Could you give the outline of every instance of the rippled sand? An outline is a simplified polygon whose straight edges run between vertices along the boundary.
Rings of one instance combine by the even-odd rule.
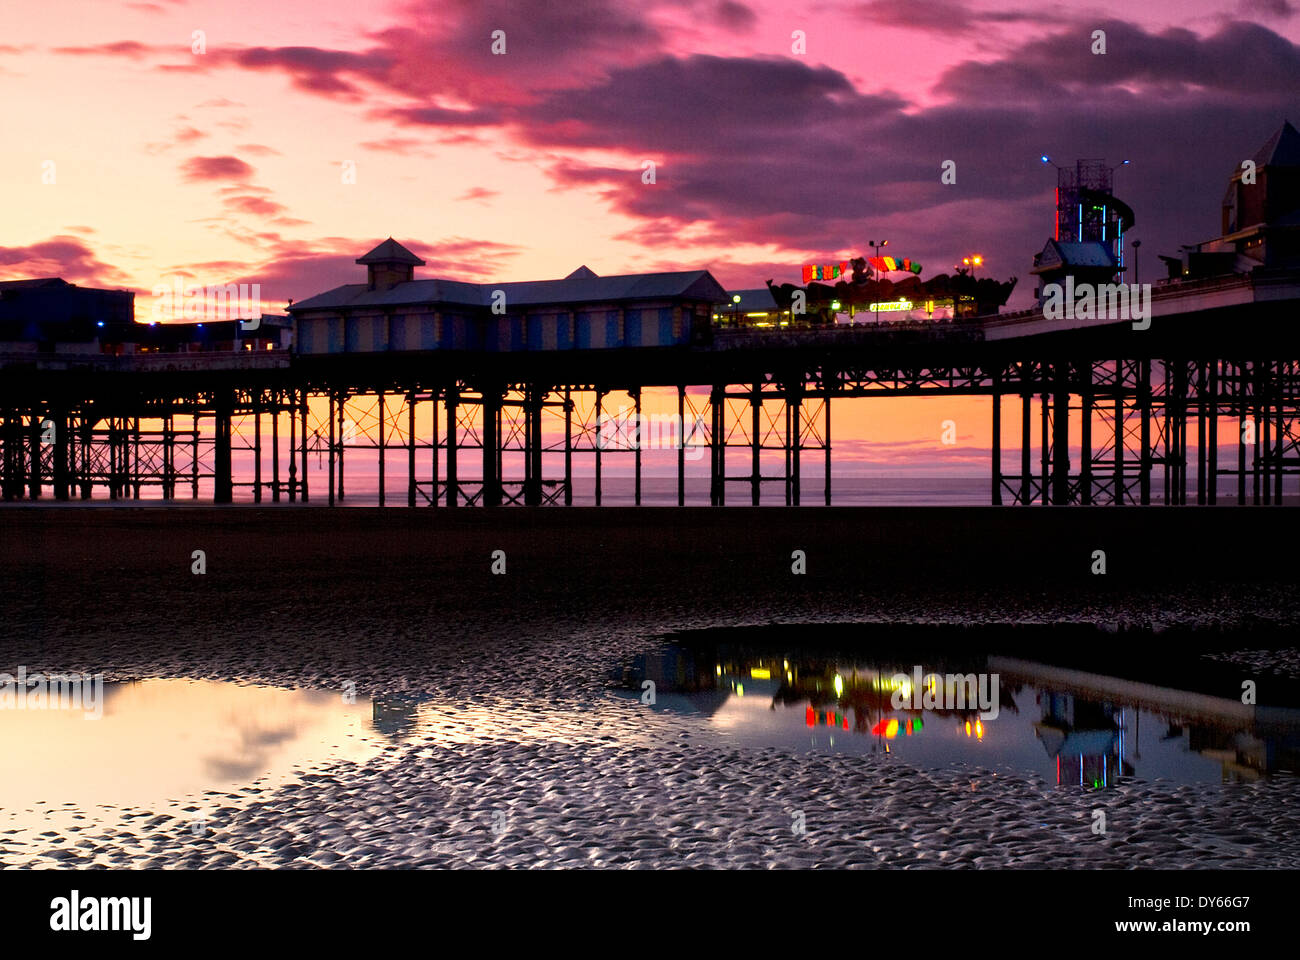
[[[1262,674],[1296,679],[1300,679],[1300,648],[1291,647],[1278,649],[1255,649],[1206,654],[1206,659],[1229,663],[1248,668]]]
[[[1210,788],[1134,782],[1103,792],[1050,786],[1035,779],[965,767],[925,773],[884,758],[782,754],[732,748],[703,729],[689,735],[632,701],[620,700],[593,712],[568,704],[497,703],[448,710],[445,725],[366,764],[336,763],[270,792],[257,788],[206,797],[166,815],[132,809],[120,829],[82,828],[69,838],[39,837],[10,850],[9,863],[40,866],[220,867],[813,867],[1170,867],[1293,867],[1300,859],[1298,785],[1291,778]],[[1096,810],[1105,813],[1106,833],[1093,833]],[[191,819],[201,809],[206,828],[196,834]],[[797,811],[802,813],[805,833],[795,833]]]

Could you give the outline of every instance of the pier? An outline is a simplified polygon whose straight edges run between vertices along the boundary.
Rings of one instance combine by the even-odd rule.
[[[609,458],[631,463],[639,503],[641,449],[603,450],[597,438],[600,415],[620,408],[639,412],[643,390],[674,388],[682,421],[704,420],[709,453],[712,504],[832,503],[833,409],[839,399],[937,395],[988,396],[994,443],[989,451],[989,495],[992,504],[1148,504],[1158,476],[1163,504],[1216,503],[1216,478],[1234,478],[1237,504],[1280,503],[1284,492],[1300,493],[1298,436],[1300,271],[1251,274],[1158,284],[1146,330],[1129,321],[1047,319],[1040,309],[936,324],[790,325],[758,329],[704,329],[668,345],[528,350],[406,349],[305,353],[292,348],[199,353],[106,355],[10,354],[0,356],[0,471],[4,499],[135,499],[156,486],[164,499],[199,499],[201,487],[218,503],[231,502],[242,487],[255,502],[346,503],[348,468],[366,455],[379,459],[381,506],[393,450],[405,455],[406,506],[572,504],[574,463],[591,463],[599,501]],[[308,458],[328,458],[327,488],[307,484]],[[819,489],[807,490],[801,470],[811,457],[825,466]],[[1007,399],[1017,412],[1019,444],[1004,444]],[[685,448],[678,450],[678,502],[685,504]],[[249,451],[253,468],[241,473],[234,466],[236,449]],[[503,456],[514,453],[523,473],[503,471]]]

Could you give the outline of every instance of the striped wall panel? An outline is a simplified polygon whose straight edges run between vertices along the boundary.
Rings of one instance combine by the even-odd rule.
[[[418,308],[390,315],[360,314],[349,316],[299,318],[296,322],[296,350],[303,354],[446,350],[501,352],[611,349],[666,346],[688,343],[693,320],[690,309],[679,306],[595,310],[570,313],[551,310],[494,316],[472,315]]]

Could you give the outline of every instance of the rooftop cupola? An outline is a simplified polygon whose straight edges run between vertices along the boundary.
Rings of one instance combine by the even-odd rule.
[[[354,262],[366,265],[368,269],[367,285],[369,290],[386,290],[400,283],[412,280],[414,267],[425,265],[425,261],[417,257],[391,237]]]

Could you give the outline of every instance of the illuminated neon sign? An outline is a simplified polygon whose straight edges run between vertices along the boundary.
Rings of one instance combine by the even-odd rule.
[[[804,265],[802,269],[802,278],[804,283],[816,280],[828,280],[837,278],[843,275],[849,268],[849,261],[843,261],[836,264],[818,265]]]
[[[884,257],[873,257],[868,259],[868,263],[875,269],[884,272],[904,271],[920,275],[922,267],[919,263],[915,263],[908,258]]]
[[[913,309],[914,305],[910,300],[903,299],[895,301],[876,303],[869,304],[870,311],[875,312],[907,311]]]

